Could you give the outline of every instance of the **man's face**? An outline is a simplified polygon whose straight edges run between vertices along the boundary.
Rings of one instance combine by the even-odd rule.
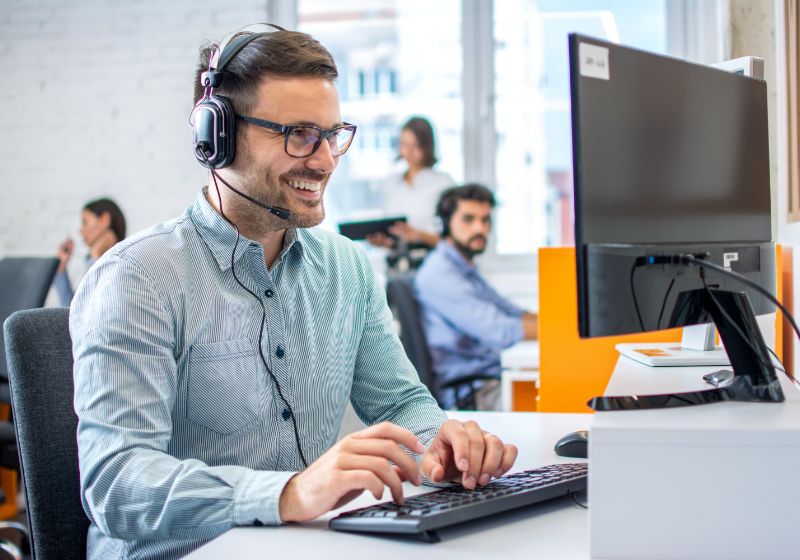
[[[233,180],[242,191],[266,204],[290,210],[290,218],[285,221],[275,218],[248,202],[236,201],[237,210],[255,227],[271,223],[282,229],[286,227],[311,227],[319,224],[324,218],[323,193],[331,175],[338,163],[338,157],[332,157],[329,143],[323,140],[313,155],[303,158],[295,158],[288,155],[284,148],[284,135],[239,121],[237,125],[243,132],[238,138],[236,159],[230,169],[235,176]],[[284,125],[308,125],[329,129],[342,124],[337,91],[333,83],[327,79],[314,77],[288,78],[266,77],[259,86],[256,103],[248,116],[275,122]]]
[[[471,200],[458,200],[456,210],[450,220],[450,237],[456,247],[469,258],[485,251],[487,244],[487,239],[491,229],[491,218],[492,206],[487,202]]]

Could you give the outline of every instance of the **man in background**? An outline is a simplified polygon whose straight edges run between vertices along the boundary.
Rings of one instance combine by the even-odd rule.
[[[499,378],[501,371],[500,352],[522,340],[537,339],[538,316],[519,308],[497,293],[479,273],[474,263],[474,257],[485,251],[491,227],[491,214],[496,203],[491,190],[477,184],[468,184],[444,190],[438,202],[436,212],[442,223],[442,237],[435,249],[426,259],[415,278],[415,291],[422,310],[426,337],[431,354],[433,368],[438,386],[455,379],[476,374],[485,374]],[[495,408],[499,399],[499,381],[486,381],[477,395],[479,408],[488,409]],[[439,391],[442,404],[446,407],[453,407],[461,395],[451,390]]]

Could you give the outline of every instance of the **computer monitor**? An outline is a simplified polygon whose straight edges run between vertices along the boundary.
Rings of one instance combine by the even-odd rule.
[[[766,85],[764,81],[571,33],[569,38],[572,109],[575,229],[580,336],[591,337],[643,332],[714,321],[732,362],[733,380],[729,387],[686,394],[593,399],[590,405],[598,409],[663,407],[726,400],[784,400],[754,315],[775,312],[775,306],[757,291],[723,273],[703,266],[698,261],[714,263],[741,275],[775,294],[775,247],[772,236]]]

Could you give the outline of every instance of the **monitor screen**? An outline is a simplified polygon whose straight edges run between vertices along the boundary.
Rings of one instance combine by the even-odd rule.
[[[710,321],[708,316],[688,316],[676,307],[685,292],[703,287],[698,271],[684,266],[637,266],[637,257],[683,253],[708,253],[711,261],[734,270],[774,292],[775,257],[772,231],[766,85],[764,81],[575,34],[570,35],[570,68],[572,107],[576,251],[578,271],[579,319],[581,336],[598,336],[639,332]],[[766,298],[723,276],[709,273],[705,281],[714,287],[746,292],[757,314],[775,311]]]

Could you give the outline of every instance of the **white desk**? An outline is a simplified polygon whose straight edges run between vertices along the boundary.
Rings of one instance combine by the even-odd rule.
[[[505,514],[440,531],[441,542],[433,544],[402,538],[391,538],[338,532],[328,529],[326,522],[341,511],[376,503],[368,493],[345,507],[310,523],[266,528],[234,528],[186,557],[190,560],[217,560],[224,557],[242,560],[261,558],[338,558],[357,560],[364,558],[415,560],[428,558],[483,559],[499,558],[588,559],[588,514],[566,497]],[[552,452],[554,442],[567,432],[588,427],[591,415],[574,414],[450,412],[449,416],[463,420],[476,419],[482,427],[519,446],[520,454],[514,470],[522,470],[545,464],[567,461]],[[406,483],[409,494],[421,491]],[[383,500],[390,499],[387,492]]]
[[[539,370],[539,340],[524,340],[501,352],[501,365],[504,369],[519,370]]]
[[[505,412],[511,412],[513,400],[513,383],[517,381],[535,383],[538,390],[539,372],[539,340],[524,340],[501,352],[501,364],[502,368],[501,379],[501,410]]]
[[[594,415],[590,443],[591,468],[589,482],[592,504],[590,512],[591,552],[595,558],[632,559],[708,559],[799,558],[798,547],[788,535],[796,534],[796,509],[800,499],[800,490],[792,474],[800,462],[800,393],[782,374],[778,374],[787,401],[780,403],[727,402],[657,410],[604,412]],[[607,395],[652,394],[692,391],[711,388],[702,379],[702,375],[719,367],[648,367],[623,357],[618,363],[606,391]]]

